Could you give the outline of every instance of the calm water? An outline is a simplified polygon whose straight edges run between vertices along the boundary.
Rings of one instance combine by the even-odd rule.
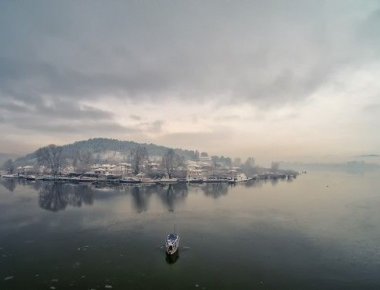
[[[261,182],[235,186],[221,185],[188,185],[133,187],[114,187],[45,183],[17,183],[10,181],[0,180],[0,289],[192,289],[380,289],[380,174],[375,172],[360,174],[316,172],[300,176],[293,181]],[[168,260],[161,246],[167,233],[173,229],[174,223],[181,236],[181,247],[178,257]]]

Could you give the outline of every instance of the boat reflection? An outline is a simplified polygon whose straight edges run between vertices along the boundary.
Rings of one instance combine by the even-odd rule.
[[[165,259],[167,263],[168,264],[172,264],[176,263],[179,259],[180,255],[179,257],[179,248],[173,255],[165,254],[166,258]]]

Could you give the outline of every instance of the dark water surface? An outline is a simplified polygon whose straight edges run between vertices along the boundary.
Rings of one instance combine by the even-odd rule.
[[[0,187],[0,289],[192,289],[380,289],[380,174],[376,172],[361,174],[318,172],[302,175],[293,181],[261,182],[232,186],[217,184],[132,187],[128,186],[105,186],[41,183],[20,183],[2,179]],[[181,236],[181,247],[178,257],[168,260],[161,246],[167,233],[173,229],[174,223]]]

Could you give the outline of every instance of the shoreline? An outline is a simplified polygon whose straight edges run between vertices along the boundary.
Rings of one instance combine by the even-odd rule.
[[[182,183],[192,184],[215,183],[225,183],[230,184],[243,183],[258,180],[287,180],[296,178],[299,174],[297,173],[265,173],[263,174],[257,174],[249,178],[241,180],[237,180],[225,178],[218,178],[188,179],[184,178],[180,179],[152,179],[138,179],[133,177],[123,178],[92,177],[91,178],[84,176],[80,177],[58,176],[42,175],[44,176],[24,175],[2,175],[0,179],[9,180],[26,180],[31,181],[54,182],[81,183],[104,184],[126,184],[135,185],[140,184],[147,185],[151,184],[162,185]]]

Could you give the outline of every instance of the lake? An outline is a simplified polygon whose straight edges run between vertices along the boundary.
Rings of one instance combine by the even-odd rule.
[[[361,173],[317,171],[301,175],[292,180],[252,182],[233,186],[225,184],[213,184],[157,186],[112,186],[39,182],[29,183],[0,179],[0,289],[380,289],[380,172]],[[181,236],[181,246],[178,257],[167,258],[162,247],[167,234],[175,228]]]

